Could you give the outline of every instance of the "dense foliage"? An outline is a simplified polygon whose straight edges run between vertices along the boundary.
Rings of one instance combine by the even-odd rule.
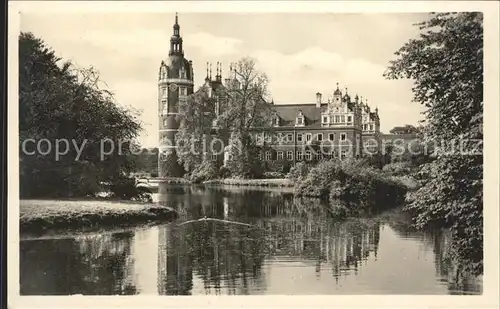
[[[230,78],[230,82],[225,89],[224,100],[222,106],[222,112],[218,119],[218,124],[223,127],[228,129],[231,135],[229,141],[231,156],[227,166],[233,177],[250,178],[257,178],[261,177],[263,172],[262,165],[258,158],[259,147],[251,136],[251,134],[256,128],[263,129],[270,127],[272,118],[272,114],[271,105],[267,102],[268,95],[268,77],[257,69],[257,65],[255,60],[250,58],[244,58],[233,65]]]
[[[179,131],[176,137],[178,149],[177,150],[179,163],[183,166],[188,175],[192,174],[203,162],[210,158],[206,158],[205,153],[210,150],[208,145],[203,141],[207,142],[207,136],[211,134],[210,129],[215,116],[212,99],[209,95],[209,86],[205,85],[188,97],[187,101],[181,101],[179,105],[179,109],[181,117]]]
[[[407,188],[400,182],[384,175],[380,171],[369,166],[365,160],[330,160],[321,162],[312,168],[302,163],[297,164],[290,172],[290,178],[295,179],[295,192],[297,196],[302,196],[317,197],[330,200],[330,202],[337,204],[338,200],[349,202],[355,207],[354,212],[380,210],[381,205],[385,207],[397,206],[403,201]]]
[[[255,60],[248,58],[244,58],[233,65],[232,69],[224,86],[214,90],[205,85],[193,94],[189,96],[187,101],[180,103],[181,118],[179,132],[176,137],[178,141],[178,162],[182,164],[188,178],[199,180],[211,177],[260,178],[263,173],[263,164],[257,159],[260,148],[251,137],[251,132],[257,128],[265,128],[270,126],[271,106],[266,100],[267,94],[267,76],[257,70]],[[204,162],[212,159],[205,155],[207,151],[209,155],[211,148],[205,149],[213,138],[220,139],[230,154],[226,167],[214,174],[213,163]],[[219,105],[219,114],[215,116],[215,108],[216,100]],[[221,160],[217,163],[221,165]]]
[[[61,59],[40,39],[29,33],[21,33],[19,37],[19,122],[20,140],[20,189],[21,197],[60,197],[93,195],[101,189],[101,183],[123,183],[134,167],[129,155],[134,146],[132,141],[136,138],[141,127],[137,117],[137,112],[115,104],[112,94],[101,86],[97,72],[92,69],[78,69],[69,62],[61,63]],[[47,142],[40,143],[41,154],[35,145],[43,139],[47,139],[51,146],[50,150]],[[68,152],[56,158],[56,144],[60,145],[60,153]],[[101,149],[111,154],[101,157]],[[123,141],[120,154],[118,142]],[[113,143],[115,151],[110,151]],[[100,145],[103,140],[109,141]]]
[[[482,153],[483,119],[483,18],[481,13],[458,13],[432,14],[428,20],[418,24],[422,32],[419,38],[411,40],[395,53],[398,59],[391,62],[386,76],[392,79],[409,78],[414,81],[414,101],[426,107],[426,141],[435,145],[448,145],[435,150],[433,160],[422,165],[418,175],[421,184],[421,188],[408,195],[408,209],[413,213],[417,226],[443,226],[451,229],[453,241],[451,255],[458,263],[460,269],[479,274],[483,271],[483,161]]]
[[[144,173],[148,174],[152,177],[158,177],[158,153],[159,151],[157,147],[153,148],[143,148],[139,154],[133,155],[133,159],[135,160],[135,168],[138,173]]]

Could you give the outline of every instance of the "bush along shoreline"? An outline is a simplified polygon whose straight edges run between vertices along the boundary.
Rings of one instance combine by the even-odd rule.
[[[303,163],[298,163],[290,172],[289,178],[295,183],[294,194],[300,197],[314,197],[329,201],[332,212],[336,218],[367,213],[373,213],[397,207],[404,203],[407,191],[411,189],[407,184],[397,178],[386,174],[369,166],[360,160],[331,160],[318,163],[315,167],[310,167]]]

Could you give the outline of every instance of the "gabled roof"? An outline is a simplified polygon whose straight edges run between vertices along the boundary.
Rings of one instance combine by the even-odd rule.
[[[281,119],[281,126],[295,126],[296,118],[301,110],[305,118],[305,127],[321,127],[321,114],[327,110],[328,103],[322,103],[320,108],[316,107],[316,103],[307,103],[305,104],[274,104],[273,108]],[[353,111],[355,104],[354,102],[348,102],[347,105],[349,110]]]
[[[305,125],[308,127],[314,126],[321,127],[321,114],[326,108],[327,104],[322,104],[319,109],[314,102],[309,104],[274,104],[273,107],[279,116],[281,120],[281,126],[295,126],[295,122],[296,118],[301,110],[305,118]]]

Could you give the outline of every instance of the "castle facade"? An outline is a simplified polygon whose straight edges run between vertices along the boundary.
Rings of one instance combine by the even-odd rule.
[[[315,99],[310,102],[294,104],[277,104],[270,102],[274,112],[270,126],[264,133],[257,129],[253,135],[258,145],[265,146],[259,156],[261,160],[283,160],[293,162],[338,158],[359,157],[374,154],[380,147],[380,120],[377,107],[372,111],[365,100],[357,95],[352,98],[346,90],[341,92],[337,82],[336,89],[324,101],[322,93],[315,93]],[[159,144],[159,177],[179,177],[184,172],[180,166],[176,166],[176,147],[175,136],[179,128],[179,103],[194,93],[194,75],[192,62],[184,57],[183,43],[176,13],[168,58],[160,63],[158,84]],[[210,96],[216,96],[218,88],[237,81],[230,77],[223,80],[221,74],[221,66],[217,62],[217,72],[213,80],[211,74],[211,65],[207,65],[207,76],[203,84],[210,90]],[[222,163],[229,158],[227,154],[208,154],[211,159]],[[214,97],[216,115],[220,114],[218,98]],[[161,160],[166,157],[174,158],[170,160]],[[218,131],[212,130],[212,135]]]

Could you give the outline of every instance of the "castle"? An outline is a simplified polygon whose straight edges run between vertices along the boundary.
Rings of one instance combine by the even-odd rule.
[[[276,136],[277,143],[272,142],[272,147],[265,149],[259,156],[261,160],[286,160],[294,163],[300,161],[318,160],[335,157],[342,159],[348,157],[359,157],[376,152],[380,145],[381,136],[380,129],[380,120],[377,107],[372,111],[365,100],[357,95],[351,98],[346,89],[343,93],[337,83],[336,88],[331,95],[324,101],[321,93],[316,93],[315,101],[297,104],[275,104],[271,102],[274,112],[271,127],[267,132],[255,132],[253,136],[259,145],[264,145],[270,136]],[[184,57],[183,42],[180,32],[180,27],[176,13],[170,45],[169,57],[161,62],[158,81],[159,131],[160,142],[158,155],[174,157],[172,161],[159,160],[159,177],[180,176],[182,172],[180,167],[166,169],[164,165],[176,164],[176,147],[175,136],[179,128],[179,103],[186,100],[189,95],[194,93],[194,75],[192,62]],[[217,72],[213,80],[207,63],[207,76],[204,83],[210,90],[211,95],[215,95],[217,87],[224,87],[221,74],[221,65],[217,62]],[[211,155],[212,160],[221,161],[221,156]],[[215,104],[215,114],[219,114],[218,104]],[[224,83],[230,83],[231,79],[227,78]],[[314,146],[321,145],[321,150]],[[229,157],[224,154],[224,161]]]

